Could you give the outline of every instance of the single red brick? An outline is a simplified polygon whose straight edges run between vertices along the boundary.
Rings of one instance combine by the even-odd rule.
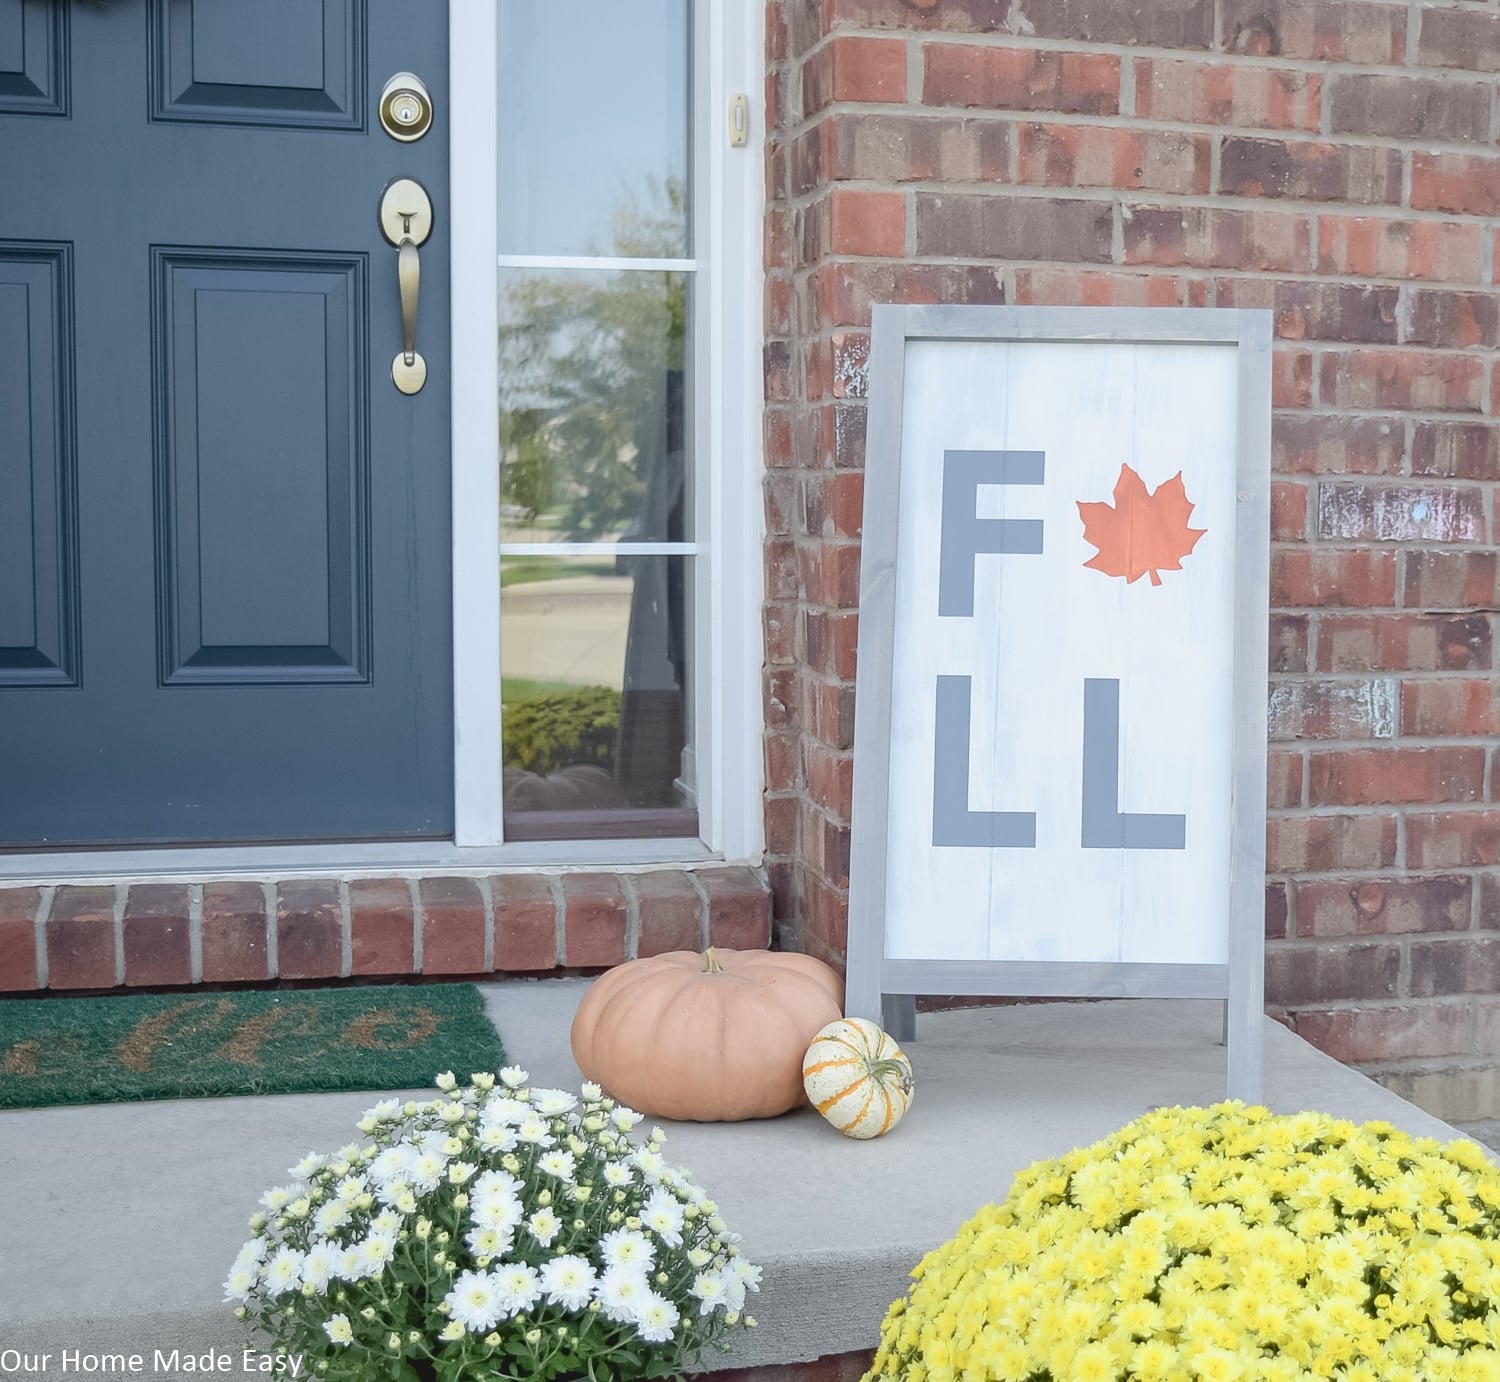
[[[1462,10],[1423,7],[1419,59],[1425,65],[1474,69],[1489,75],[1500,68],[1500,15],[1481,9]]]
[[[1493,610],[1500,602],[1500,564],[1494,551],[1473,552],[1418,549],[1407,554],[1404,594],[1407,606],[1431,611],[1475,609],[1483,611]]]
[[[741,866],[697,870],[696,877],[708,898],[708,933],[711,944],[732,949],[758,949],[768,947],[770,942],[770,894],[764,881],[754,870]]]
[[[116,889],[112,886],[64,886],[57,889],[46,923],[48,987],[56,989],[97,989],[114,987],[117,980],[115,929]]]
[[[1394,552],[1369,550],[1284,548],[1272,551],[1271,604],[1275,608],[1333,606],[1362,607],[1395,605],[1396,567]]]
[[[475,879],[459,877],[422,878],[418,887],[422,912],[422,973],[427,974],[477,974],[485,972],[486,908],[483,896]]]
[[[330,879],[284,881],[277,887],[277,975],[285,979],[337,977],[342,971],[342,906],[338,881]]]
[[[1020,305],[1089,306],[1189,306],[1193,289],[1201,283],[1188,277],[1165,273],[1127,273],[1104,270],[1036,268],[1015,270],[1015,302]]]
[[[1309,800],[1312,805],[1358,805],[1474,802],[1482,800],[1485,754],[1481,747],[1447,747],[1430,749],[1415,748],[1359,749],[1312,751],[1309,756]]]
[[[202,977],[205,983],[266,980],[268,976],[267,914],[263,885],[250,882],[211,882],[204,884],[201,923]]]
[[[1142,206],[1123,209],[1124,260],[1125,264],[1186,265],[1250,270],[1304,272],[1311,267],[1311,223],[1306,215],[1277,211],[1181,206]]]
[[[1407,815],[1407,862],[1413,868],[1488,867],[1500,862],[1500,811],[1450,811]]]
[[[1286,882],[1273,881],[1266,884],[1264,913],[1265,935],[1266,939],[1281,939],[1287,936],[1289,912],[1288,889]]]
[[[1271,519],[1272,539],[1278,541],[1290,541],[1305,540],[1307,531],[1308,488],[1306,484],[1294,482],[1273,482],[1271,489]]]
[[[874,191],[835,187],[829,197],[830,249],[832,253],[884,257],[900,257],[906,252],[906,218],[905,197],[899,192]]]
[[[1273,747],[1267,754],[1267,809],[1288,809],[1301,806],[1303,802],[1304,759],[1302,753],[1279,751]]]
[[[1481,238],[1478,224],[1319,214],[1318,265],[1319,273],[1390,278],[1409,278],[1478,283],[1481,269]]]
[[[1270,619],[1269,668],[1272,673],[1304,673],[1308,670],[1309,632],[1310,616],[1285,614],[1273,612]]]
[[[1136,130],[1104,125],[1067,125],[1031,123],[1020,126],[1019,155],[1019,181],[1066,188],[1091,186],[1202,195],[1208,192],[1211,150],[1208,138],[1174,131]]]
[[[766,851],[770,856],[785,857],[793,854],[796,835],[796,825],[800,808],[800,798],[796,796],[766,797],[764,807],[765,819]]]
[[[617,876],[601,873],[563,874],[564,916],[564,963],[571,967],[597,968],[620,964],[626,956],[627,907],[622,887]]]
[[[1449,484],[1367,483],[1320,484],[1316,535],[1321,541],[1416,542],[1451,544],[1483,542],[1486,534],[1484,495],[1477,487]]]
[[[1473,880],[1467,877],[1387,878],[1332,881],[1298,880],[1294,882],[1294,903],[1297,935],[1320,937],[1467,930],[1472,906]]]
[[[1467,1053],[1470,1015],[1467,1004],[1441,1003],[1426,1005],[1407,1005],[1296,1011],[1292,1030],[1321,1050],[1343,1063],[1380,1062]]]
[[[1263,0],[1223,0],[1222,48],[1241,55],[1380,65],[1401,64],[1406,54],[1407,15],[1397,6],[1360,0],[1300,0],[1295,4],[1266,5]]]
[[[1279,473],[1332,475],[1339,474],[1396,474],[1401,471],[1404,454],[1404,423],[1398,418],[1319,414],[1311,417],[1286,414],[1274,415],[1272,469]]]
[[[1317,670],[1325,672],[1406,671],[1459,671],[1489,669],[1492,664],[1492,644],[1489,620],[1483,616],[1453,617],[1410,613],[1387,615],[1317,615]]]
[[[1065,114],[1113,115],[1119,111],[1120,59],[1112,55],[942,43],[924,45],[923,102],[930,106],[951,106],[988,109],[1043,110]]]
[[[39,888],[0,888],[0,992],[30,991],[39,987],[37,980],[37,951],[35,917],[43,896]]]
[[[1037,259],[1055,262],[1110,262],[1113,256],[1113,209],[1105,199],[1026,197],[1022,198],[921,191],[915,193],[916,254],[924,256],[946,256],[994,259]]]
[[[1136,115],[1142,118],[1181,124],[1208,124],[1307,130],[1320,129],[1322,77],[1318,74],[1291,69],[1280,70],[1235,64],[1137,58],[1135,62]]]
[[[1333,132],[1416,140],[1484,143],[1488,140],[1490,89],[1487,82],[1421,77],[1411,74],[1332,74],[1329,86],[1330,128]],[[1417,161],[1433,157],[1415,152],[1413,156],[1413,206],[1423,205],[1416,198]]]
[[[137,884],[129,887],[123,919],[123,939],[126,985],[183,986],[192,982],[190,939],[190,904],[187,885]]]
[[[1374,813],[1307,817],[1271,817],[1267,830],[1267,871],[1273,873],[1310,873],[1389,868],[1396,864],[1397,826],[1393,816]],[[1298,906],[1299,926],[1303,910]]]
[[[1325,143],[1227,136],[1220,143],[1220,191],[1227,195],[1370,204],[1400,204],[1402,194],[1402,158],[1399,150]]]
[[[702,899],[687,873],[679,870],[660,870],[637,875],[632,879],[637,899],[639,926],[637,954],[643,957],[674,951],[702,949]]]
[[[498,971],[526,971],[549,970],[557,966],[557,910],[551,885],[546,877],[539,875],[508,874],[492,877],[491,888],[495,919],[494,968]]]
[[[1500,984],[1500,938],[1475,936],[1461,939],[1412,942],[1410,956],[1410,993],[1415,997],[1460,993],[1493,993]]]
[[[1265,993],[1268,1004],[1292,1006],[1386,998],[1395,994],[1400,971],[1401,949],[1396,943],[1345,943],[1318,945],[1273,944],[1267,947]]]
[[[1469,354],[1363,350],[1325,351],[1320,369],[1322,403],[1340,408],[1454,411],[1476,413],[1484,410],[1486,394],[1485,364]]]
[[[885,111],[833,111],[810,134],[818,143],[817,163],[825,181],[857,180],[893,183],[924,182],[1002,183],[1009,181],[1011,126],[1006,120],[952,116],[899,114]],[[927,274],[942,266],[911,266],[907,270]]]
[[[1395,344],[1397,340],[1397,313],[1400,290],[1392,286],[1320,283],[1262,278],[1215,277],[1214,283],[1216,306],[1272,308],[1275,312],[1275,335],[1282,341],[1334,341]]]
[[[1426,737],[1456,736],[1491,737],[1500,734],[1500,688],[1492,678],[1441,678],[1403,681],[1401,688],[1401,731],[1403,735]]]
[[[832,70],[832,99],[836,101],[900,103],[906,101],[908,41],[903,37],[890,38],[836,35],[824,51],[830,53]]]
[[[398,878],[353,879],[349,885],[351,948],[351,973],[355,975],[407,975],[415,972],[414,953],[415,942],[413,901],[407,880]]]
[[[1445,421],[1417,421],[1412,446],[1411,466],[1413,475],[1449,477],[1485,481],[1500,480],[1500,429],[1489,423]]]

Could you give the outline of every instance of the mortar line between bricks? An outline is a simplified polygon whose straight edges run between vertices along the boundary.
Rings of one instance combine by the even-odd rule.
[[[626,914],[625,955],[626,962],[639,957],[640,927],[640,904],[634,877],[628,873],[617,874],[624,895]]]
[[[37,911],[33,921],[34,931],[34,958],[38,990],[46,990],[49,982],[47,943],[47,921],[58,889],[57,885],[49,885],[42,888]]]
[[[555,965],[565,966],[567,958],[565,901],[560,874],[554,873],[545,876],[545,881],[552,896],[554,915],[554,931]]]
[[[340,878],[337,882],[340,906],[341,928],[340,938],[341,942],[340,977],[347,978],[352,975],[352,909],[349,880]]]
[[[188,934],[190,965],[190,979],[193,984],[203,983],[203,953],[202,942],[203,886],[201,882],[188,884]]]
[[[496,925],[492,884],[488,875],[474,880],[480,893],[484,909],[483,944],[483,964],[486,974],[495,972],[496,956]]]
[[[405,879],[412,905],[413,929],[413,974],[421,974],[423,970],[423,912],[420,889],[421,874],[412,874]]]
[[[123,920],[131,885],[127,883],[120,883],[115,886],[113,921],[114,967],[116,987],[123,987],[125,982],[125,951],[123,929]]]
[[[271,880],[265,880],[260,883],[262,894],[262,902],[265,912],[267,975],[271,980],[279,977],[278,911],[277,884]]]
[[[688,871],[687,876],[699,899],[699,951],[706,951],[711,943],[711,930],[710,901],[708,891],[695,870]],[[801,861],[805,868],[807,861]]]

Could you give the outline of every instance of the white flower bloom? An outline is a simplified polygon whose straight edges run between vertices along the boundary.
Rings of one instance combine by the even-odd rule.
[[[292,1247],[282,1246],[262,1269],[262,1280],[271,1294],[278,1295],[293,1289],[301,1283],[302,1255]]]
[[[590,1081],[582,1083],[581,1090],[582,1096],[585,1101],[592,1103],[597,1102],[603,1098],[603,1088],[595,1082]]]
[[[732,1266],[727,1266],[720,1271],[723,1303],[731,1310],[740,1311],[744,1308],[746,1296],[746,1283],[734,1270]]]
[[[480,1174],[475,1180],[471,1188],[471,1194],[474,1199],[497,1194],[512,1196],[519,1196],[523,1188],[521,1181],[507,1170],[489,1169]]]
[[[524,1085],[528,1078],[528,1072],[517,1066],[509,1066],[504,1068],[499,1072],[501,1081],[510,1089],[517,1089]]]
[[[451,1126],[464,1120],[466,1115],[465,1106],[460,1102],[450,1102],[441,1104],[438,1109],[439,1116],[444,1124]]]
[[[643,1120],[644,1115],[623,1106],[618,1106],[611,1112],[611,1119],[617,1129],[622,1132],[628,1132]]]
[[[361,1260],[368,1274],[373,1275],[377,1274],[385,1268],[393,1258],[396,1246],[396,1238],[394,1234],[377,1232],[370,1235],[358,1245]]]
[[[619,1188],[629,1184],[633,1178],[628,1167],[618,1162],[610,1161],[604,1166],[603,1177],[606,1185],[615,1188]]]
[[[260,1197],[259,1202],[265,1209],[274,1213],[291,1201],[295,1196],[301,1192],[302,1187],[298,1185],[289,1187],[276,1187],[267,1191]]]
[[[657,1153],[645,1148],[638,1148],[632,1155],[630,1159],[637,1167],[647,1181],[653,1183],[658,1180],[665,1165],[663,1158]]]
[[[456,1278],[452,1288],[444,1298],[452,1318],[474,1333],[488,1331],[502,1318],[501,1296],[496,1278],[490,1274],[466,1270]]]
[[[317,1233],[325,1239],[346,1223],[350,1217],[349,1205],[335,1198],[320,1206],[314,1218],[314,1225]]]
[[[532,1115],[523,1120],[517,1129],[517,1135],[520,1141],[543,1147],[550,1146],[553,1140],[548,1130],[546,1122],[540,1116]]]
[[[236,1263],[231,1269],[224,1283],[224,1300],[228,1302],[243,1303],[248,1301],[258,1275],[256,1264]]]
[[[554,1149],[543,1154],[537,1161],[537,1168],[544,1173],[562,1181],[572,1183],[576,1165],[574,1155],[570,1152],[558,1149]]]
[[[316,1291],[323,1292],[338,1273],[342,1249],[325,1241],[313,1242],[306,1254],[302,1266],[302,1281],[313,1286]]]
[[[657,1187],[652,1193],[640,1213],[644,1224],[658,1234],[669,1247],[681,1246],[684,1218],[682,1205],[667,1191]]]
[[[650,1294],[645,1271],[632,1266],[616,1265],[607,1268],[599,1280],[595,1293],[605,1315],[612,1320],[622,1323],[635,1323],[640,1306]]]
[[[450,1092],[456,1088],[457,1084],[456,1078],[452,1071],[446,1071],[439,1074],[434,1081],[436,1087],[441,1091]]]
[[[577,1105],[577,1099],[571,1093],[557,1089],[545,1088],[532,1091],[534,1103],[538,1112],[544,1116],[556,1116],[565,1114],[573,1110]]]
[[[369,1175],[379,1189],[389,1191],[390,1187],[408,1181],[417,1155],[416,1150],[410,1144],[402,1142],[381,1151],[369,1165]]]
[[[402,1217],[397,1211],[391,1208],[386,1208],[371,1221],[369,1228],[371,1232],[393,1235],[397,1233],[402,1225]]]
[[[481,1114],[481,1120],[514,1124],[534,1115],[534,1111],[527,1103],[506,1095],[502,1095],[489,1100]]]
[[[343,1249],[339,1263],[339,1277],[352,1282],[360,1280],[367,1274],[363,1254],[359,1245],[350,1245]]]
[[[501,1305],[504,1312],[502,1318],[528,1310],[536,1301],[540,1293],[540,1282],[536,1269],[524,1264],[512,1264],[501,1267],[495,1274]]]
[[[395,1099],[386,1099],[378,1103],[367,1111],[365,1116],[377,1124],[393,1121],[401,1116],[401,1102]]]
[[[246,1242],[241,1248],[235,1260],[234,1266],[255,1266],[264,1260],[268,1247],[267,1239],[263,1236],[258,1236]]]
[[[671,1339],[674,1330],[680,1319],[680,1314],[675,1305],[660,1295],[649,1292],[638,1310],[637,1318],[641,1337],[647,1342],[665,1342]]]
[[[729,1269],[735,1273],[748,1289],[758,1291],[762,1275],[762,1269],[758,1266],[752,1264],[744,1257],[736,1255],[732,1259]]]
[[[494,1258],[502,1256],[509,1251],[514,1239],[513,1232],[484,1227],[475,1227],[470,1230],[464,1240],[476,1258]]]
[[[454,1185],[462,1185],[474,1174],[477,1168],[474,1164],[462,1161],[456,1161],[448,1166],[448,1181]]]
[[[712,1254],[701,1247],[694,1247],[689,1250],[687,1255],[689,1262],[695,1269],[700,1270],[707,1266],[712,1259]]]
[[[502,1234],[515,1228],[523,1218],[523,1205],[518,1197],[506,1191],[497,1191],[482,1196],[476,1192],[471,1198],[470,1217],[477,1227],[492,1229]]]
[[[367,1188],[368,1183],[366,1175],[353,1175],[346,1177],[339,1181],[335,1189],[335,1197],[344,1204],[352,1204]]]
[[[610,1267],[619,1266],[629,1267],[645,1273],[650,1271],[654,1265],[654,1251],[649,1239],[640,1231],[621,1228],[608,1233],[600,1240],[600,1250],[603,1261]]]
[[[551,1208],[543,1207],[534,1212],[526,1223],[531,1234],[542,1247],[549,1247],[562,1228],[561,1221]]]
[[[418,1153],[410,1178],[412,1190],[425,1194],[436,1189],[442,1178],[446,1165],[443,1153],[439,1150]]]
[[[462,1323],[457,1320],[450,1320],[439,1333],[439,1340],[451,1342],[462,1339],[465,1334],[465,1329]]]
[[[290,1174],[301,1180],[305,1180],[311,1177],[327,1164],[327,1158],[315,1152],[309,1152],[303,1159],[290,1169]]]
[[[323,1323],[323,1327],[329,1338],[335,1345],[347,1345],[353,1342],[353,1331],[349,1319],[342,1313],[336,1313]]]
[[[518,1141],[514,1127],[503,1123],[481,1124],[478,1139],[479,1145],[487,1151],[502,1152],[510,1151],[516,1146]]]
[[[707,1314],[722,1305],[724,1298],[724,1281],[718,1272],[706,1272],[698,1274],[689,1292],[701,1301],[699,1314]]]
[[[541,1269],[540,1282],[548,1300],[570,1311],[582,1310],[588,1303],[596,1283],[595,1271],[584,1257],[574,1254],[565,1254],[550,1260]]]

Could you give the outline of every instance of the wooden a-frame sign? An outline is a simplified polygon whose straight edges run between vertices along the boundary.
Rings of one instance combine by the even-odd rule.
[[[858,657],[846,1008],[910,1036],[916,994],[1183,997],[1224,999],[1230,1097],[1261,1097],[1271,314],[1260,310],[876,306],[873,310]]]

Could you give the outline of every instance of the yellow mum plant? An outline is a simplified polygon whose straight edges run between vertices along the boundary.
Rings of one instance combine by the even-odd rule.
[[[986,1207],[916,1267],[908,1294],[889,1308],[870,1378],[913,1382],[1437,1382],[1496,1382],[1500,1377],[1500,1173],[1474,1143],[1414,1139],[1385,1123],[1352,1124],[1312,1112],[1277,1117],[1264,1108],[1229,1104],[1154,1111],[1094,1146],[1034,1165],[1017,1177],[1004,1204]]]

